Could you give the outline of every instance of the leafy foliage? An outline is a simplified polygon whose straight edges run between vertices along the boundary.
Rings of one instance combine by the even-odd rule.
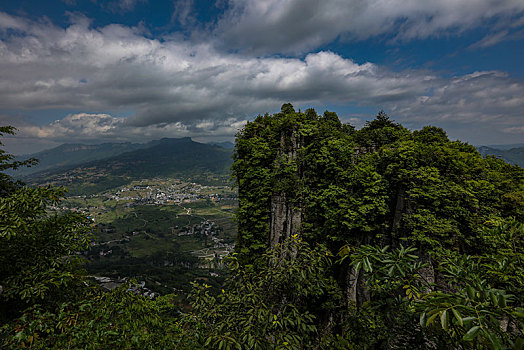
[[[40,305],[36,305],[29,309],[18,319],[14,325],[3,328],[13,335],[7,341],[5,345],[11,348],[25,347],[39,349],[57,348],[98,349],[106,348],[123,349],[153,349],[178,348],[183,332],[175,317],[176,310],[172,296],[168,295],[158,298],[154,301],[135,294],[129,291],[130,285],[124,285],[110,292],[91,290],[81,301],[61,303],[55,310],[44,310]],[[190,349],[189,342],[183,348]]]
[[[256,273],[252,268],[240,265],[238,260],[234,255],[229,261],[232,277],[228,280],[224,289],[215,296],[210,294],[208,285],[196,285],[192,296],[194,313],[201,330],[199,336],[204,347],[212,349],[294,349],[317,348],[326,342],[318,319],[319,311],[333,311],[340,297],[334,280],[329,277],[330,261],[329,252],[322,247],[311,248],[295,235],[273,250],[269,250],[263,255],[264,267]]]
[[[520,349],[524,343],[524,314],[521,303],[522,291],[512,284],[500,284],[498,276],[488,273],[501,262],[487,255],[471,256],[448,251],[442,251],[434,254],[434,258],[439,261],[443,279],[438,286],[425,280],[420,272],[427,268],[414,253],[416,249],[401,247],[392,251],[387,246],[382,248],[363,245],[357,248],[344,247],[340,253],[344,259],[349,259],[356,270],[363,270],[367,288],[371,299],[356,312],[361,324],[367,318],[368,324],[362,332],[370,332],[369,328],[376,316],[369,313],[370,308],[374,310],[381,309],[382,327],[387,326],[389,312],[394,309],[398,313],[404,313],[408,316],[418,314],[420,326],[419,333],[426,332],[421,338],[426,344],[433,343],[461,345],[467,347],[497,349],[513,348]],[[522,237],[521,224],[509,218],[506,222],[496,224],[488,239],[491,243],[493,235],[506,235]],[[502,286],[512,289],[518,294],[509,294]],[[435,331],[444,333],[435,339]],[[515,259],[518,252],[513,252],[511,258]],[[443,335],[450,336],[447,340]],[[499,284],[496,289],[493,284]],[[508,243],[498,243],[504,245]]]
[[[514,312],[523,305],[520,228],[524,219],[524,170],[492,157],[483,158],[473,146],[457,141],[450,141],[443,129],[430,126],[413,132],[392,121],[382,112],[360,130],[340,123],[336,114],[328,112],[321,115],[310,109],[303,113],[286,104],[278,114],[257,117],[237,135],[233,172],[239,191],[239,263],[256,268],[263,265],[261,257],[270,237],[276,233],[271,232],[272,202],[276,196],[301,212],[300,236],[309,243],[325,245],[333,255],[342,250],[344,258],[331,273],[350,302],[339,338],[344,347],[369,348],[404,348],[416,344],[423,347],[475,346],[480,347],[514,346],[518,341],[518,318]],[[463,338],[471,328],[450,328],[455,312],[468,314],[468,306],[478,311],[483,306],[487,317],[466,324],[479,327],[478,339]],[[416,319],[421,306],[427,307],[433,320],[440,316],[446,328],[422,327]],[[479,300],[464,297],[468,287],[479,292]],[[510,330],[499,331],[495,324],[508,321],[512,325]],[[395,333],[395,340],[384,334],[385,328]],[[501,300],[498,304],[485,304],[494,297]],[[461,302],[465,309],[445,306]]]
[[[284,105],[281,112],[273,116],[259,116],[238,134],[232,172],[239,190],[239,232],[238,253],[242,262],[251,262],[265,250],[270,229],[272,196],[285,192],[286,200],[302,210],[302,234],[308,241],[328,244],[334,254],[346,243],[382,242],[388,244],[400,239],[416,242],[417,246],[429,249],[459,247],[465,252],[472,252],[482,247],[478,227],[489,220],[512,216],[517,220],[523,220],[524,198],[522,192],[524,175],[522,168],[510,165],[493,158],[482,158],[473,146],[457,141],[449,141],[442,128],[426,127],[419,131],[412,132],[392,121],[382,112],[358,132],[348,125],[342,125],[334,113],[327,112],[321,117],[312,109],[303,113],[294,111],[290,105]],[[298,150],[296,158],[290,160],[286,154],[295,144]]]
[[[4,172],[13,169],[17,169],[21,167],[35,165],[39,162],[33,158],[27,159],[23,161],[15,161],[14,159],[15,157],[4,150],[0,147],[0,196],[7,195],[18,187],[22,185],[22,182],[13,181],[12,177]],[[11,135],[15,135],[16,128],[9,126],[0,126],[0,137],[6,134]],[[3,144],[0,140],[0,146],[3,146]]]
[[[89,227],[85,218],[73,213],[62,215],[49,215],[46,210],[47,206],[56,204],[64,193],[63,189],[50,187],[30,188],[12,180],[8,175],[1,173],[3,181],[0,190],[4,195],[0,199],[0,270],[0,286],[2,286],[0,314],[0,320],[6,320],[15,316],[25,308],[37,302],[54,304],[73,292],[72,285],[79,281],[76,278],[78,257],[74,254],[85,249],[89,240],[88,229]],[[9,162],[13,157],[2,151],[1,166],[2,170],[34,163],[33,161],[23,162]],[[7,127],[1,130],[6,133],[14,133],[13,128]],[[71,289],[65,290],[66,285]]]
[[[351,264],[356,272],[363,270],[367,277],[366,286],[367,290],[374,296],[383,297],[388,297],[397,296],[400,291],[404,291],[408,300],[414,300],[419,298],[424,290],[425,286],[423,279],[417,272],[423,268],[427,268],[427,264],[422,263],[417,255],[412,254],[418,249],[411,247],[400,247],[391,251],[389,245],[381,248],[368,245],[362,245],[356,249],[350,254],[345,252],[352,249],[347,246],[343,247],[339,253],[342,257],[341,262],[347,257],[351,258]]]

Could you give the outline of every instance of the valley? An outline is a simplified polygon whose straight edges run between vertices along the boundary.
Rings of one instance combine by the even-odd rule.
[[[211,285],[220,285],[224,279],[223,258],[233,251],[238,227],[233,219],[238,203],[237,192],[230,187],[229,168],[232,162],[232,149],[216,145],[201,144],[188,138],[155,140],[137,149],[137,144],[111,144],[110,150],[120,154],[108,153],[109,144],[96,146],[78,145],[61,146],[32,156],[44,156],[45,170],[22,176],[23,180],[35,186],[58,186],[66,189],[66,198],[58,204],[49,206],[48,211],[55,213],[76,212],[89,219],[93,238],[89,249],[81,253],[86,260],[84,267],[89,275],[105,288],[112,289],[132,278],[139,283],[143,295],[153,296],[161,294],[175,293],[182,299],[191,287],[190,283],[195,280],[205,282]],[[64,167],[63,156],[71,163],[75,158],[88,160]],[[105,158],[93,159],[105,154]]]
[[[57,206],[50,206],[50,210],[56,212],[73,211],[81,213],[91,220],[94,237],[89,250],[83,253],[89,262],[84,266],[89,274],[104,279],[106,287],[109,279],[111,288],[116,287],[126,279],[133,278],[144,284],[147,289],[159,294],[188,292],[191,281],[198,279],[210,284],[219,284],[222,279],[222,259],[233,250],[236,236],[236,226],[233,217],[237,204],[237,193],[227,186],[208,186],[172,178],[156,178],[133,181],[126,185],[89,195],[77,195],[68,197]]]

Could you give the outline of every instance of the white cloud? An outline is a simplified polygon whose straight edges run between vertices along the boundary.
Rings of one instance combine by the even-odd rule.
[[[119,13],[123,13],[128,12],[134,10],[135,6],[140,2],[147,2],[147,0],[114,0],[116,1],[109,2],[107,6],[111,11]]]
[[[126,119],[105,114],[98,114],[78,113],[68,115],[63,118],[42,126],[37,126],[22,122],[18,127],[18,135],[26,139],[41,140],[49,140],[67,142],[73,141],[78,142],[95,142],[103,140],[118,141],[145,141],[167,137],[185,137],[189,136],[204,139],[219,139],[223,137],[229,138],[241,129],[248,120],[239,120],[232,118],[220,121],[210,120],[201,120],[192,125],[185,124],[181,122],[161,123],[136,128],[126,123]]]
[[[274,110],[284,101],[343,101],[359,99],[362,103],[400,98],[407,93],[417,93],[412,80],[381,69],[370,63],[358,64],[330,52],[321,52],[307,55],[305,59],[270,58],[266,59],[249,58],[217,52],[210,43],[194,44],[178,40],[161,42],[143,37],[137,29],[116,25],[93,29],[83,20],[64,29],[33,22],[23,37],[17,36],[4,41],[0,64],[5,77],[0,83],[0,109],[39,109],[52,108],[102,110],[123,108],[136,110],[136,115],[129,119],[128,123],[138,126],[165,122],[210,119],[226,119],[233,116],[242,118],[262,110]]]
[[[330,42],[340,36],[348,40],[361,40],[384,35],[395,40],[408,40],[456,34],[483,25],[489,25],[491,20],[497,19],[497,25],[511,26],[522,20],[524,12],[524,2],[520,0],[503,0],[499,1],[485,0],[388,0],[331,0],[327,1],[309,0],[229,0],[229,10],[216,27],[216,34],[222,37],[226,47],[250,51],[260,54],[304,52]]]
[[[498,44],[502,42],[522,40],[524,37],[524,30],[514,31],[506,30],[502,30],[502,31],[491,33],[487,35],[477,42],[469,46],[470,49],[475,49],[480,48],[484,49]]]
[[[10,30],[20,30],[22,31],[27,30],[28,26],[28,21],[18,17],[14,17],[7,14],[8,13],[0,12],[0,29],[1,31]]]
[[[478,122],[495,123],[502,125],[522,123],[523,115],[521,109],[524,105],[524,84],[510,78],[507,74],[496,71],[487,71],[483,72],[477,72],[467,75],[453,78],[448,80],[442,79],[431,92],[413,99],[413,101],[404,101],[400,103],[393,103],[389,106],[396,114],[425,122],[433,120],[452,120],[457,122],[472,123]]]
[[[504,129],[505,132],[512,134],[524,134],[524,126],[518,126],[516,127],[512,127]]]
[[[32,22],[0,12],[0,28],[17,30],[4,30],[0,44],[0,109],[35,111],[47,109],[82,110],[87,113],[70,115],[50,125],[44,126],[24,125],[24,131],[36,137],[68,139],[77,138],[87,139],[106,138],[131,140],[162,137],[228,135],[232,136],[245,121],[257,114],[276,111],[282,103],[291,102],[300,108],[334,103],[340,106],[349,104],[389,110],[399,122],[430,123],[453,121],[459,123],[472,122],[504,132],[522,125],[524,105],[524,83],[500,72],[478,72],[470,75],[445,78],[429,71],[392,71],[372,63],[359,64],[332,52],[309,53],[303,59],[274,57],[258,58],[222,52],[211,42],[193,43],[179,39],[155,40],[145,36],[141,29],[119,25],[92,28],[85,17],[72,17],[73,24],[63,29],[44,21]],[[117,118],[97,111],[135,111],[129,118]],[[271,15],[271,3],[260,1],[260,10],[278,22],[280,17]],[[17,118],[11,121],[17,126]]]
[[[188,24],[193,24],[196,20],[193,12],[194,0],[178,0],[173,2],[174,6],[174,10],[172,16],[172,21],[178,22],[183,26],[190,25]]]

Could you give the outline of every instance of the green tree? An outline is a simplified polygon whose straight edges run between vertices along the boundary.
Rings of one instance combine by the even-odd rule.
[[[27,307],[35,304],[54,305],[65,298],[69,298],[72,293],[74,284],[78,284],[78,253],[86,249],[89,241],[89,227],[87,219],[78,214],[70,213],[60,215],[49,212],[49,206],[57,204],[64,193],[64,189],[48,187],[31,188],[1,172],[0,190],[3,194],[0,200],[0,283],[2,287],[0,314],[0,320],[5,321],[17,316]],[[3,171],[35,163],[35,160],[23,162],[12,161],[13,156],[1,150],[0,167]],[[14,127],[1,127],[3,133],[14,134]]]
[[[388,248],[365,245],[358,247],[345,246],[340,252],[343,260],[349,259],[356,271],[363,270],[366,291],[370,294],[369,301],[353,312],[353,332],[347,332],[346,336],[353,344],[376,338],[374,346],[387,344],[406,336],[407,330],[411,329],[411,338],[404,339],[404,346],[413,345],[418,337],[418,344],[438,344],[442,347],[453,347],[501,349],[521,349],[524,345],[524,316],[521,276],[524,270],[520,263],[522,252],[515,245],[524,236],[523,225],[513,219],[507,219],[502,222],[489,223],[484,231],[486,240],[493,249],[476,256],[445,250],[433,252],[433,259],[439,261],[439,271],[443,277],[437,285],[424,278],[429,264],[423,263],[413,247],[407,248],[402,247],[392,250]],[[379,331],[384,328],[395,330],[395,337],[385,337],[376,331],[377,319],[379,323]],[[411,321],[399,330],[397,325],[401,317]],[[501,271],[504,266],[508,267],[507,274]]]
[[[459,141],[450,141],[442,129],[430,126],[413,132],[394,122],[383,111],[359,130],[336,121],[336,114],[327,112],[320,116],[310,109],[302,114],[285,104],[280,113],[258,117],[237,134],[233,175],[238,186],[240,200],[238,213],[239,233],[237,250],[240,264],[257,268],[263,265],[258,259],[276,234],[273,223],[284,221],[289,225],[294,223],[290,219],[301,222],[296,231],[308,244],[323,244],[334,255],[346,245],[352,248],[390,246],[393,251],[409,246],[421,252],[415,263],[425,266],[426,286],[446,284],[447,262],[444,252],[454,252],[460,256],[474,257],[481,265],[497,258],[502,263],[482,271],[490,276],[490,288],[500,289],[514,295],[513,306],[520,305],[519,287],[520,261],[507,253],[519,245],[516,236],[500,238],[496,249],[487,239],[484,222],[502,222],[512,216],[516,222],[524,221],[524,169],[491,157],[483,158],[473,146]],[[375,277],[346,260],[330,271],[347,298],[357,300],[347,305],[355,310],[353,320],[363,320],[361,331],[347,328],[343,332],[343,339],[363,339],[362,344],[371,337],[377,338],[377,346],[392,346],[384,336],[384,329],[395,328],[401,334],[402,325],[409,325],[411,339],[425,345],[427,334],[414,324],[413,302],[393,302],[408,291],[395,285],[388,290],[389,298],[380,297],[372,282]],[[453,340],[447,332],[437,333],[444,345]],[[278,205],[287,209],[278,214],[272,209]],[[418,289],[408,289],[415,296]],[[291,214],[299,212],[300,220]],[[386,317],[389,309],[394,317]],[[416,277],[413,286],[419,288]],[[360,317],[367,312],[371,317]]]
[[[223,290],[212,296],[207,285],[196,285],[191,297],[194,315],[197,325],[200,342],[204,347],[212,349],[298,349],[321,348],[329,343],[329,334],[318,319],[322,310],[334,311],[340,305],[340,296],[335,282],[329,275],[330,263],[329,251],[322,247],[311,248],[295,235],[273,250],[269,250],[262,256],[263,266],[257,271],[241,265],[235,255],[229,259],[231,277],[227,281]]]
[[[19,161],[14,161],[14,155],[7,153],[4,149],[0,148],[0,196],[2,197],[8,194],[13,191],[17,188],[23,185],[23,183],[19,181],[14,181],[10,175],[3,172],[10,169],[16,169],[20,167],[27,166],[35,165],[39,162],[33,158],[21,162]],[[0,136],[9,135],[14,135],[16,131],[16,128],[9,126],[0,126]],[[0,146],[3,146],[3,144],[0,140]]]
[[[129,291],[130,284],[125,284],[112,291],[105,291],[95,288],[89,288],[81,300],[65,302],[54,309],[46,309],[36,306],[26,310],[22,316],[18,318],[12,332],[12,336],[6,339],[4,345],[9,348],[58,349],[72,348],[79,349],[199,349],[192,344],[192,339],[187,337],[176,316],[177,308],[173,301],[173,296],[167,295],[152,300],[133,293]]]

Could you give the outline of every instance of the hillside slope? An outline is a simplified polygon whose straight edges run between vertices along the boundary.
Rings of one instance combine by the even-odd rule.
[[[93,161],[115,156],[127,152],[149,147],[148,144],[128,143],[107,143],[91,145],[85,144],[63,144],[57,147],[51,149],[28,155],[17,156],[16,160],[22,161],[31,158],[35,158],[39,160],[38,165],[26,168],[22,167],[10,173],[15,176],[23,176],[32,174],[43,171],[59,168],[69,168],[86,162]]]
[[[26,181],[38,184],[51,183],[55,185],[67,186],[72,194],[90,194],[122,185],[136,179],[159,177],[175,177],[187,179],[204,184],[222,184],[227,182],[229,177],[229,169],[232,163],[232,150],[228,150],[221,147],[195,142],[188,138],[166,138],[149,143],[150,147],[127,152],[111,157],[84,163],[70,168],[60,168],[36,173],[26,177]]]
[[[524,147],[519,147],[508,149],[500,149],[494,148],[487,146],[481,146],[477,148],[480,153],[484,156],[488,155],[492,155],[502,159],[507,162],[513,164],[519,165],[524,167]]]

